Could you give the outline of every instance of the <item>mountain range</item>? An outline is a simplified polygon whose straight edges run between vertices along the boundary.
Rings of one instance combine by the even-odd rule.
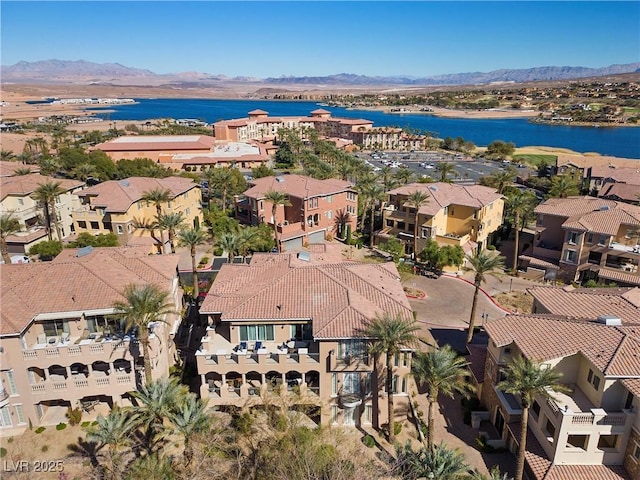
[[[345,73],[323,76],[286,76],[275,78],[229,77],[225,75],[196,72],[185,72],[165,74],[157,74],[149,70],[128,67],[117,63],[96,63],[83,60],[73,61],[53,59],[33,62],[21,61],[13,65],[0,65],[0,73],[3,83],[62,83],[104,85],[148,85],[201,86],[240,83],[250,83],[258,85],[311,85],[352,86],[433,86],[484,85],[494,83],[517,83],[541,81],[567,80],[591,77],[598,77],[631,73],[640,73],[640,63],[618,64],[600,68],[557,66],[538,67],[526,69],[504,69],[486,72],[457,73],[416,78],[408,76],[368,76]]]

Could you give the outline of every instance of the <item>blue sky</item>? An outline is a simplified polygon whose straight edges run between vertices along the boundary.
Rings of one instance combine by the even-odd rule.
[[[351,73],[373,76],[406,75],[417,77],[443,74],[545,66],[575,66],[596,67],[640,61],[640,2],[539,2],[428,2],[415,1],[273,2],[231,2],[107,1],[39,2],[2,0],[0,7],[1,21],[1,64],[11,65],[21,60],[32,61],[50,59],[91,61],[101,63],[114,62],[159,73],[193,71],[234,76],[275,77],[287,75],[306,76]]]

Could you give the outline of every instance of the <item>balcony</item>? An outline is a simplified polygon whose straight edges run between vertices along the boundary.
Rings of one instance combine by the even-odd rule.
[[[295,223],[281,223],[277,225],[278,232],[282,237],[286,237],[300,233],[304,230],[303,222],[297,222]]]
[[[540,242],[533,246],[533,256],[538,257],[547,258],[553,260],[559,260],[561,257],[562,247],[548,244],[544,242]]]
[[[106,337],[95,335],[94,338],[87,338],[71,337],[67,339],[60,337],[50,337],[40,338],[39,342],[22,351],[23,358],[31,365],[47,368],[53,360],[60,364],[70,364],[82,358],[88,358],[102,356],[108,357],[117,354],[122,357],[132,359],[129,344],[131,339],[127,336],[123,339]]]
[[[349,372],[362,371],[372,371],[373,367],[373,357],[364,353],[363,355],[346,355],[342,357],[334,355],[331,355],[330,360],[330,367],[331,371],[345,371]]]
[[[470,235],[468,234],[464,235],[460,235],[452,233],[448,233],[443,235],[436,235],[436,241],[440,244],[455,246],[461,246],[461,247],[470,241]]]
[[[47,380],[31,384],[31,392],[35,395],[50,398],[56,398],[61,397],[68,398],[89,393],[96,394],[102,392],[105,394],[122,393],[136,389],[135,374],[131,373],[119,372],[108,375],[95,373],[89,376],[81,375],[71,375],[68,379],[60,375],[53,375]]]

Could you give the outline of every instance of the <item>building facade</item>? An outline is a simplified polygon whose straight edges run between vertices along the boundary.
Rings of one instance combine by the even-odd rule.
[[[214,138],[206,135],[135,135],[133,136],[121,136],[95,146],[94,150],[102,151],[115,161],[122,159],[127,159],[132,160],[138,158],[147,158],[157,162],[162,155],[189,154],[206,153],[210,152],[214,144]]]

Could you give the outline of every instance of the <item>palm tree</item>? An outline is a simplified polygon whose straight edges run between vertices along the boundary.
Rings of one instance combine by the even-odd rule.
[[[516,177],[516,174],[513,169],[510,168],[508,169],[496,171],[487,177],[481,177],[481,184],[495,188],[499,194],[503,194],[505,192],[505,188],[511,185]]]
[[[334,231],[339,239],[345,238],[346,226],[351,220],[351,214],[347,211],[343,209],[339,209],[341,210],[337,210],[334,219]]]
[[[417,338],[415,333],[420,327],[413,321],[400,316],[392,316],[388,314],[367,320],[361,334],[370,344],[370,351],[376,359],[375,365],[379,364],[377,360],[381,354],[386,354],[386,383],[388,418],[388,437],[390,442],[394,442],[394,415],[393,392],[393,358],[404,348],[409,348],[417,345]]]
[[[467,337],[467,343],[471,342],[473,336],[475,324],[475,316],[478,296],[481,284],[485,281],[485,275],[490,274],[496,274],[505,269],[504,262],[504,257],[500,256],[496,253],[492,253],[486,249],[473,254],[472,256],[466,256],[472,269],[475,273],[474,278],[474,284],[475,288],[469,322]]]
[[[536,199],[534,195],[528,192],[517,190],[507,197],[506,206],[514,216],[515,239],[514,244],[514,255],[512,272],[515,274],[517,270],[517,265],[519,253],[520,222],[523,214],[528,210],[530,210]]]
[[[440,348],[427,352],[418,352],[412,362],[412,374],[418,383],[426,386],[429,403],[428,418],[428,428],[427,445],[430,450],[434,447],[434,409],[440,392],[453,398],[455,391],[467,397],[473,388],[466,379],[468,363],[453,350],[448,344]]]
[[[21,228],[18,219],[14,218],[12,212],[0,215],[0,252],[3,260],[6,265],[11,264],[11,259],[8,250],[7,237],[15,233],[19,232]]]
[[[167,212],[169,213],[164,213],[157,217],[157,225],[160,230],[167,230],[171,253],[175,253],[175,239],[176,233],[183,225],[185,221],[184,214],[181,212]]]
[[[40,171],[42,175],[52,175],[56,173],[60,167],[59,163],[55,158],[51,157],[43,157],[38,162],[38,166],[40,167]]]
[[[467,473],[468,465],[466,464],[464,455],[457,450],[447,448],[444,442],[432,448],[421,447],[418,451],[414,451],[408,441],[404,446],[396,448],[396,462],[400,475],[403,480],[416,480],[421,478],[425,478],[443,480],[461,480],[467,478]]]
[[[124,300],[115,302],[113,306],[116,312],[122,314],[125,322],[125,332],[134,327],[138,328],[139,341],[142,347],[144,362],[145,383],[148,384],[152,381],[151,364],[149,350],[149,323],[163,321],[162,317],[167,314],[175,313],[175,306],[169,301],[169,294],[153,284],[138,286],[134,284],[128,284],[122,293]]]
[[[281,252],[281,247],[280,242],[278,236],[278,232],[276,216],[278,206],[281,205],[285,207],[288,206],[292,206],[288,199],[288,195],[284,192],[277,191],[272,189],[268,190],[262,200],[272,203],[272,219],[274,232],[274,236],[278,252]]]
[[[233,173],[231,168],[212,168],[205,172],[205,176],[208,180],[210,196],[213,189],[221,191],[221,199],[223,211],[226,210],[227,202],[227,192],[229,191],[230,185],[233,180]]]
[[[409,193],[406,203],[410,206],[415,209],[414,216],[414,228],[413,251],[413,256],[414,260],[417,259],[417,254],[418,250],[417,246],[418,240],[418,233],[419,227],[418,223],[419,217],[419,211],[422,206],[426,205],[429,201],[430,197],[427,193],[417,190]]]
[[[47,181],[39,185],[32,194],[32,198],[43,205],[49,242],[52,240],[52,235],[51,228],[52,222],[55,227],[57,236],[59,241],[62,241],[62,234],[57,219],[57,215],[55,207],[55,202],[58,197],[67,191],[61,187],[61,182]]]
[[[256,227],[244,227],[239,232],[239,241],[238,252],[242,257],[244,264],[249,253],[253,249],[254,241],[258,235],[258,231]]]
[[[198,299],[199,291],[197,270],[196,261],[196,247],[205,243],[207,239],[207,234],[204,230],[188,228],[190,229],[181,229],[178,234],[178,244],[184,247],[188,247],[190,251],[192,266],[192,278],[194,289],[194,298]]]
[[[508,393],[520,395],[522,410],[520,436],[515,480],[522,480],[524,469],[529,410],[536,396],[540,396],[546,399],[553,398],[551,391],[565,392],[569,389],[558,382],[561,376],[554,368],[545,368],[520,355],[511,360],[503,370],[504,380],[498,383],[495,387]]]
[[[104,447],[108,447],[108,465],[106,467],[108,478],[115,480],[121,478],[121,455],[118,453],[123,449],[129,446],[132,442],[132,434],[136,428],[136,420],[129,412],[116,406],[111,410],[107,416],[99,415],[96,420],[97,424],[87,427],[87,440],[96,443],[99,449]]]
[[[386,197],[386,194],[380,185],[376,184],[372,184],[365,190],[364,194],[366,198],[366,203],[368,207],[370,215],[370,234],[369,247],[373,248],[374,244],[375,220],[375,211],[376,205],[379,201],[383,201]]]
[[[455,164],[447,162],[441,162],[436,165],[435,169],[440,175],[439,181],[444,182],[449,182],[448,176],[451,175],[455,176],[459,174],[455,169]]]
[[[562,175],[560,176],[555,176],[551,181],[551,187],[549,191],[549,196],[553,198],[565,198],[579,194],[579,185],[573,180],[567,176]]]
[[[233,263],[235,256],[239,254],[243,244],[244,240],[242,237],[240,232],[232,231],[227,231],[218,236],[216,242],[216,246],[222,249],[227,252],[229,264]]]
[[[158,253],[162,253],[162,239],[156,236],[156,231],[159,227],[157,221],[146,218],[139,218],[133,217],[132,224],[135,230],[145,231],[149,233],[151,237],[155,242]]]
[[[156,221],[162,214],[162,205],[168,203],[173,197],[173,195],[169,189],[155,188],[151,190],[143,192],[140,200],[153,203],[156,209]],[[162,229],[160,229],[161,252],[159,253],[164,253],[165,248],[164,233]]]
[[[32,172],[30,168],[28,167],[22,167],[14,170],[13,175],[16,176],[23,176],[28,175]]]
[[[193,457],[193,450],[190,441],[194,434],[204,431],[210,424],[211,418],[206,412],[207,406],[207,402],[196,398],[195,394],[188,394],[177,406],[176,410],[169,412],[168,418],[173,425],[174,430],[182,435],[184,448],[184,462],[186,468],[189,465]]]
[[[73,176],[78,179],[82,181],[86,181],[89,177],[93,177],[96,172],[96,169],[94,165],[84,162],[86,163],[81,163],[76,166],[73,170]]]
[[[406,169],[401,169],[395,172],[393,176],[401,185],[406,185],[410,183],[414,176],[414,174],[412,170],[408,168],[404,168]]]
[[[505,473],[501,473],[499,466],[494,466],[489,472],[488,476],[475,470],[470,475],[469,480],[514,480]]]
[[[396,184],[395,180],[393,177],[393,172],[392,168],[386,165],[381,168],[379,175],[382,180],[382,184],[385,191],[387,191],[394,188]]]

